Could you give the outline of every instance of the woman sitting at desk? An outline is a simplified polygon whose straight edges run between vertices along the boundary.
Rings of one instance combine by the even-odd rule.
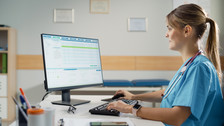
[[[166,36],[169,40],[169,48],[172,50],[179,51],[184,62],[171,81],[167,89],[149,93],[135,95],[125,90],[119,90],[114,94],[124,94],[124,99],[128,99],[145,101],[156,102],[154,101],[161,102],[161,108],[140,107],[142,105],[133,105],[135,106],[128,105],[121,101],[113,102],[108,105],[108,109],[115,109],[124,113],[132,113],[137,116],[145,119],[161,121],[166,125],[198,126],[220,126],[224,125],[224,104],[220,87],[222,79],[222,73],[220,64],[219,45],[217,27],[216,23],[212,19],[208,18],[203,10],[200,6],[193,4],[185,4],[175,9],[167,15],[167,26],[168,30]],[[207,23],[210,24],[210,28],[205,50],[205,54],[200,50],[198,44],[204,33],[207,27]]]

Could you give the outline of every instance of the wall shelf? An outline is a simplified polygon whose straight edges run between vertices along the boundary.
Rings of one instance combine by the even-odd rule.
[[[16,109],[15,104],[13,101],[11,97],[16,97],[16,30],[12,28],[4,27],[0,27],[0,47],[4,49],[8,48],[7,49],[6,51],[0,51],[0,118],[1,116],[3,122],[9,122],[15,120],[16,114]]]

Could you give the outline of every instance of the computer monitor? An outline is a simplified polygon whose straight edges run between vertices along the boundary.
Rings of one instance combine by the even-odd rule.
[[[72,99],[70,97],[70,90],[79,88],[99,85],[103,85],[103,79],[102,74],[100,54],[99,43],[98,39],[86,38],[70,36],[57,35],[49,34],[41,34],[42,48],[44,68],[45,82],[45,89],[48,91],[62,91],[62,100],[52,102],[52,104],[65,105],[77,105],[86,103],[91,102],[86,100]]]

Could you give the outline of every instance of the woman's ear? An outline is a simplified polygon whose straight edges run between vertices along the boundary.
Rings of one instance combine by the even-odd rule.
[[[191,35],[192,33],[192,27],[190,25],[186,25],[184,28],[184,36],[187,37]]]

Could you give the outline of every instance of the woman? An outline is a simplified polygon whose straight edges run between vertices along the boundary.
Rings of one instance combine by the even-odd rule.
[[[108,109],[115,109],[121,112],[128,113],[132,113],[137,116],[145,119],[161,121],[166,125],[198,126],[220,126],[224,125],[224,105],[220,86],[222,79],[222,73],[220,64],[219,49],[217,26],[215,22],[212,19],[208,18],[200,6],[193,4],[185,4],[175,9],[167,15],[167,26],[168,30],[166,36],[169,40],[169,48],[172,50],[179,51],[184,62],[171,81],[167,89],[149,93],[135,95],[125,90],[119,90],[114,94],[124,94],[123,98],[127,99],[147,101],[153,102],[157,101],[161,102],[161,108],[157,108],[141,107],[141,105],[128,105],[121,101],[113,102],[108,105]],[[199,42],[205,31],[208,23],[210,25],[210,29],[205,49],[205,54],[199,50]]]

